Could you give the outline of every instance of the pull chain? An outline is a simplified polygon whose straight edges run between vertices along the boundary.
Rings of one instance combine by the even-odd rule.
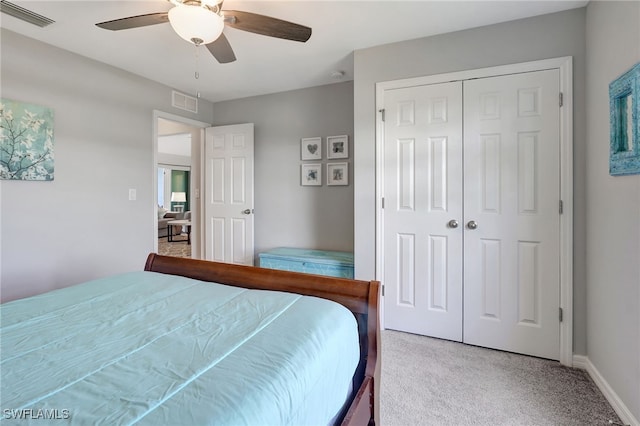
[[[194,74],[195,80],[199,80],[199,50],[200,44],[195,44],[195,50],[194,54],[195,58],[195,70]],[[196,97],[200,99],[200,92],[198,89],[199,84],[197,84],[196,91]]]

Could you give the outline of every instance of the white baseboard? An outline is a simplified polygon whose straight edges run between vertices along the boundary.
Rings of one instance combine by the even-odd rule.
[[[635,417],[600,373],[587,356],[577,355],[573,355],[573,367],[586,370],[597,386],[611,405],[622,421],[625,425],[636,426],[640,426],[640,422]]]
[[[576,368],[587,370],[589,361],[587,357],[588,356],[580,355],[573,355],[573,367]]]

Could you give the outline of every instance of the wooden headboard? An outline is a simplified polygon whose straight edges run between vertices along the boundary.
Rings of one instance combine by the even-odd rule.
[[[183,276],[207,282],[212,282],[251,289],[282,291],[318,297],[334,301],[343,305],[353,313],[358,324],[361,354],[360,361],[354,377],[354,399],[342,419],[342,425],[357,425],[374,424],[374,408],[377,404],[377,397],[374,391],[374,376],[377,363],[377,347],[379,335],[378,313],[379,281],[363,281],[315,275],[192,259],[163,256],[152,253],[147,258],[144,270],[167,274]]]

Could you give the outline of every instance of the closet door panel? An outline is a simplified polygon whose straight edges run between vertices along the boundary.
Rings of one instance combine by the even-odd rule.
[[[465,81],[464,86],[464,310],[464,342],[478,345],[559,360],[559,223],[560,178],[559,149],[559,70],[543,71]]]
[[[462,228],[449,226],[451,220],[462,221],[462,82],[456,82],[392,90],[385,92],[384,163],[383,193],[385,197],[383,243],[384,248],[385,326],[387,328],[461,341],[462,337]]]

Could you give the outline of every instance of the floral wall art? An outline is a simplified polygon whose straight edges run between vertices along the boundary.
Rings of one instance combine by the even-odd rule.
[[[53,142],[54,115],[52,108],[6,99],[0,99],[0,179],[7,180],[23,180],[52,181],[54,176],[54,155]]]

